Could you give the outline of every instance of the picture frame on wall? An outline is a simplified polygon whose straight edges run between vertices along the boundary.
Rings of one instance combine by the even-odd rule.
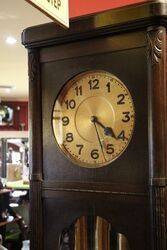
[[[26,101],[2,101],[0,104],[0,131],[27,131],[28,129],[28,102]]]
[[[0,108],[0,126],[12,126],[13,124],[14,110],[10,107],[6,105],[2,105],[1,103]]]

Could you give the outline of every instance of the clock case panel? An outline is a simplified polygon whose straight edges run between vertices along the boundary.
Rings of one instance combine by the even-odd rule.
[[[129,244],[131,250],[150,250],[151,248],[150,230],[149,227],[150,223],[149,208],[149,202],[148,198],[143,196],[127,195],[113,195],[105,193],[81,193],[73,191],[69,192],[51,192],[45,191],[44,194],[45,198],[44,205],[44,226],[45,224],[44,231],[45,238],[44,243],[44,249],[50,250],[54,249],[59,250],[59,240],[62,233],[66,228],[68,231],[68,235],[70,235],[76,220],[82,216],[88,216],[92,218],[99,216],[105,219],[110,222],[112,227],[115,231],[123,234],[127,237]],[[96,248],[90,247],[89,250],[93,250]],[[66,246],[70,246],[70,240]],[[88,249],[83,248],[84,250],[88,250]],[[68,249],[73,250],[69,247]]]
[[[144,46],[139,48],[125,48],[122,45],[122,51],[117,50],[117,45],[113,46],[114,36],[111,40],[108,36],[107,38],[96,39],[92,39],[92,48],[98,42],[103,42],[104,46],[109,52],[99,52],[95,47],[92,53],[92,49],[86,52],[90,54],[85,56],[75,55],[75,49],[77,45],[74,43],[67,48],[74,51],[73,57],[49,62],[43,62],[41,67],[42,71],[41,79],[43,92],[42,102],[43,106],[43,152],[44,174],[44,179],[47,181],[72,182],[95,183],[114,183],[118,186],[126,184],[130,186],[133,185],[146,186],[148,181],[148,156],[147,113],[147,71],[145,65],[147,65],[146,49]],[[100,168],[91,169],[81,167],[76,165],[64,156],[57,146],[53,133],[51,121],[54,102],[59,92],[63,86],[68,80],[81,73],[89,70],[103,70],[112,73],[124,82],[125,85],[129,90],[134,101],[136,116],[135,127],[131,142],[123,154],[116,160],[111,163],[107,166]],[[81,42],[78,45],[81,51],[87,47],[87,42]],[[118,37],[116,42],[121,43],[124,39],[125,35]],[[53,50],[60,50],[56,47],[47,52],[51,54]],[[128,36],[130,45],[132,38],[134,34]],[[61,48],[65,52],[66,50],[65,46]],[[137,161],[138,157],[142,160]],[[135,35],[136,39],[138,37],[136,33]],[[107,48],[108,41],[110,42]],[[67,50],[66,57],[68,54]]]
[[[134,228],[139,231],[135,238],[138,243],[137,235],[141,235],[141,239],[147,239],[136,245],[134,250],[143,249],[166,250],[166,151],[166,119],[167,115],[166,106],[166,28],[167,6],[163,1],[149,1],[149,3],[114,10],[77,20],[72,21],[70,30],[64,30],[52,24],[30,28],[23,32],[22,39],[23,43],[29,50],[30,107],[31,184],[31,249],[39,250],[44,249],[60,249],[56,240],[61,229],[73,223],[76,217],[93,210],[95,215],[100,215],[106,218],[121,230],[121,226],[126,225],[122,231],[129,236],[128,240],[133,243],[134,237]],[[136,123],[133,137],[127,149],[122,156],[110,165],[100,169],[84,169],[74,165],[66,159],[62,153],[57,149],[51,127],[51,112],[56,95],[65,82],[82,71],[100,69],[109,71],[119,77],[129,89],[134,100],[136,111]],[[134,216],[130,220],[129,213],[132,207],[136,213],[136,218],[141,218],[140,226],[134,225]],[[46,240],[50,240],[50,244]]]
[[[123,34],[118,36],[105,37],[88,41],[82,41],[78,43],[80,51],[77,55],[75,51],[77,43],[71,43],[67,48],[61,45],[61,50],[65,53],[66,58],[53,56],[60,48],[56,46],[46,50],[41,49],[41,58],[47,57],[47,60],[43,58],[41,67],[42,99],[43,113],[42,111],[43,123],[43,158],[44,194],[45,199],[44,202],[45,226],[44,233],[46,236],[44,243],[45,249],[51,250],[57,243],[62,231],[66,228],[70,228],[71,224],[78,218],[83,215],[101,216],[107,219],[117,231],[126,235],[132,249],[150,249],[150,243],[149,226],[150,222],[149,205],[149,198],[147,194],[149,175],[148,142],[148,124],[147,119],[148,115],[147,80],[147,62],[146,33],[136,32],[127,35]],[[82,72],[91,70],[104,70],[113,74],[122,80],[130,92],[134,101],[136,117],[135,127],[131,142],[123,154],[116,160],[105,167],[94,169],[83,168],[74,164],[62,154],[56,144],[52,129],[51,118],[54,103],[57,95],[65,83],[70,79]],[[97,43],[104,45],[99,54],[98,48],[88,49],[90,42],[94,48]],[[128,45],[117,48],[117,44],[124,40],[130,41]],[[51,221],[57,222],[60,227],[56,226],[51,227]],[[67,190],[68,194],[64,193],[64,198],[59,190]],[[48,189],[57,190],[55,194],[48,192]],[[128,224],[133,215],[134,223]],[[125,196],[121,196],[122,191],[127,194]],[[68,59],[68,51],[72,51]],[[60,217],[60,212],[64,215],[62,219]],[[131,195],[128,199],[122,198]],[[52,238],[52,232],[56,232]],[[113,46],[115,39],[117,42]],[[72,192],[73,188],[77,192]],[[98,192],[103,193],[98,196]],[[70,208],[71,213],[67,212]],[[94,190],[95,194],[91,195]],[[116,191],[117,195],[113,195]],[[147,244],[140,244],[144,242]],[[52,59],[48,60],[52,56]]]

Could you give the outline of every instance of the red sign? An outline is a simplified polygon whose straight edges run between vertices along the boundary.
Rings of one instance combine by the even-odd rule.
[[[140,3],[149,1],[151,0],[70,0],[70,18],[89,14],[103,11],[107,10],[124,6],[132,4]]]

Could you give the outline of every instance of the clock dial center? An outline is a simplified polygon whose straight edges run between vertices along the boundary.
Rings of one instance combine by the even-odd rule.
[[[90,118],[91,122],[95,123],[93,122],[97,122],[97,117],[95,116],[91,116],[91,120]]]
[[[75,126],[78,133],[80,137],[89,142],[92,143],[95,141],[96,135],[96,131],[94,130],[94,126],[93,122],[98,122],[101,124],[105,124],[105,126],[114,128],[115,118],[115,113],[113,108],[111,104],[105,97],[97,96],[92,96],[83,100],[78,107],[75,116]],[[100,125],[100,131],[102,135],[104,129],[103,129]]]

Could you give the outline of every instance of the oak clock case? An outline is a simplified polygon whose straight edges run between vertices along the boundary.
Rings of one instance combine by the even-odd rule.
[[[94,168],[103,167],[113,161],[120,156],[129,144],[133,132],[134,124],[134,107],[132,99],[128,90],[122,82],[116,77],[110,73],[96,70],[96,71],[85,72],[76,76],[66,83],[61,90],[57,98],[53,109],[52,120],[52,124],[55,137],[57,144],[64,154],[77,165],[84,167]]]
[[[166,132],[166,116],[166,32],[167,6],[164,1],[147,1],[147,3],[113,10],[72,21],[70,30],[64,30],[51,23],[28,29],[23,33],[23,43],[29,50],[30,106],[32,172],[31,179],[31,250],[60,250],[76,246],[73,240],[82,236],[75,229],[77,224],[78,230],[82,227],[84,234],[85,250],[94,250],[97,244],[93,239],[98,235],[100,240],[108,228],[118,236],[124,235],[131,250],[166,250]],[[117,82],[127,94],[124,104],[114,106],[107,92],[112,90],[119,103],[120,90]],[[80,89],[80,82],[87,77],[91,79],[96,72],[104,72],[99,77],[99,89],[89,89],[91,85],[87,79]],[[79,135],[84,125],[84,119],[88,119],[86,126],[91,128],[89,137],[93,139],[93,147],[82,138],[82,143]],[[103,141],[106,137],[110,144],[114,145],[115,155],[105,153],[107,148],[113,151],[113,146],[106,146],[105,151]],[[97,107],[103,107],[105,112],[95,113],[93,97],[98,103]],[[103,80],[106,73],[109,80],[114,79],[114,89]],[[84,113],[86,109],[82,104],[82,99],[85,106],[89,99],[92,113]],[[102,250],[110,250],[108,243],[112,241],[112,237],[108,237]],[[125,130],[122,137],[128,138],[126,146],[120,136],[121,130]],[[122,119],[129,119],[129,113],[123,116],[122,112],[131,112],[130,121],[123,123]],[[112,121],[108,122],[109,116],[101,117],[101,114],[106,114],[111,112]],[[68,148],[63,147],[65,139],[72,142],[65,142]],[[91,219],[92,228],[86,226]],[[91,232],[91,237],[87,239],[87,232]],[[62,138],[59,137],[58,130],[61,130]],[[99,240],[98,250],[103,243]],[[79,126],[75,126],[75,118]],[[88,148],[88,152],[84,152],[84,148]],[[92,159],[91,152],[93,156],[98,159]],[[59,99],[60,109],[57,105]],[[124,148],[120,149],[120,143]],[[54,111],[60,110],[59,114]],[[123,129],[122,125],[127,126]]]
[[[148,171],[148,156],[147,123],[147,81],[145,64],[147,64],[147,59],[145,47],[136,48],[134,43],[127,43],[127,47],[131,44],[130,48],[126,50],[113,51],[113,47],[114,39],[126,39],[136,43],[136,38],[132,38],[132,34],[128,35],[123,34],[119,37],[103,38],[82,41],[70,45],[70,50],[76,51],[76,45],[79,49],[78,52],[66,58],[53,61],[44,61],[41,66],[42,102],[42,112],[43,122],[42,126],[43,136],[43,158],[44,190],[46,197],[44,200],[44,212],[46,216],[44,220],[45,227],[44,232],[47,236],[45,244],[45,249],[50,249],[59,242],[59,238],[62,233],[66,229],[73,231],[71,226],[75,223],[77,219],[86,216],[93,218],[99,216],[109,222],[116,231],[118,233],[125,235],[132,249],[138,249],[142,247],[140,242],[147,242],[146,248],[149,244],[149,200],[145,193],[147,189]],[[98,165],[98,161],[93,167],[84,163],[85,168],[79,164],[75,156],[75,162],[70,160],[71,156],[66,150],[67,158],[56,142],[51,121],[53,116],[56,117],[54,111],[56,98],[63,97],[63,92],[67,93],[67,96],[75,93],[70,87],[67,92],[64,88],[76,77],[89,72],[102,70],[113,75],[110,79],[112,78],[116,79],[114,86],[118,86],[116,83],[121,82],[124,90],[128,93],[129,100],[127,110],[122,110],[124,105],[118,105],[121,112],[130,112],[134,115],[134,109],[129,107],[129,103],[133,103],[135,108],[135,127],[132,134],[129,137],[130,141],[125,150],[113,162],[111,157],[106,165]],[[97,116],[100,122],[106,127],[112,128],[117,137],[121,132],[121,128],[115,132],[116,126],[112,127],[112,122],[103,123],[106,121]],[[68,106],[70,101],[82,98],[76,95],[64,100],[62,107],[62,111]],[[102,152],[96,136],[95,143],[99,148],[89,148],[89,151],[85,158],[90,155],[93,149],[98,149],[101,156]],[[63,127],[65,138],[68,133],[75,133],[69,125]],[[48,53],[51,55],[59,53],[60,48],[54,46]],[[130,130],[130,125],[133,125],[133,116],[129,122],[120,122]],[[70,121],[73,121],[73,111],[75,114],[75,109],[69,109]],[[94,54],[90,48],[90,43],[96,44],[97,49],[94,49]],[[118,125],[121,119],[126,119],[124,115],[118,115]],[[142,34],[138,33],[138,41],[143,42]],[[103,129],[97,124],[100,131],[102,136],[104,133]],[[115,139],[107,136],[112,145]],[[65,45],[60,49],[69,53]],[[99,47],[103,49],[103,53],[98,53]],[[42,49],[41,56],[45,55],[45,49]],[[104,43],[106,43],[107,53],[105,51]],[[117,115],[117,107],[113,109]],[[61,124],[58,116],[57,124]],[[129,233],[129,221],[131,221],[130,228],[131,228]],[[94,130],[92,121],[89,122]],[[83,54],[87,48],[87,55]],[[64,217],[60,217],[60,210]],[[100,97],[104,96],[103,90]],[[56,221],[56,226],[51,222]],[[123,93],[115,93],[116,96]],[[64,124],[69,122],[65,119]],[[117,139],[115,143],[120,142]],[[75,142],[69,142],[70,145]],[[67,114],[63,114],[63,118]],[[145,231],[144,235],[141,231]]]

